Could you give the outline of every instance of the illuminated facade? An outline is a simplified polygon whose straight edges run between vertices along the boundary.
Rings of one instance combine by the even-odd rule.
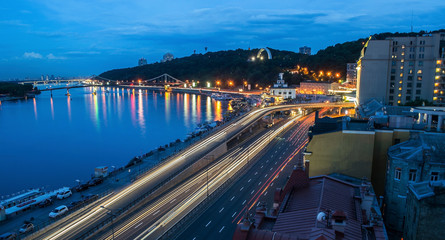
[[[393,105],[404,104],[411,101],[422,100],[430,101],[437,105],[445,105],[445,32],[442,32],[413,37],[396,37],[384,40],[369,40],[365,45],[362,51],[361,56],[357,64],[357,100],[360,105],[373,98],[386,104]]]
[[[295,87],[289,87],[287,83],[286,84],[283,78],[283,73],[280,73],[278,78],[277,83],[274,84],[273,88],[270,89],[271,94],[274,96],[280,96],[284,99],[292,99],[296,98],[296,96],[297,92]]]
[[[334,83],[317,81],[305,81],[300,83],[299,93],[302,94],[309,94],[326,95],[331,93],[335,90],[338,90],[339,86],[339,84],[338,83]]]

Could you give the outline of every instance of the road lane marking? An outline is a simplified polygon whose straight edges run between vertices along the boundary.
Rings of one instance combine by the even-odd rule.
[[[263,166],[260,167],[263,168]]]
[[[272,168],[270,168],[270,171],[274,169]]]
[[[221,233],[225,227],[224,225],[220,230],[219,233]]]
[[[274,152],[277,153],[277,151]]]
[[[250,180],[249,178],[248,183],[250,183],[251,179]]]
[[[220,213],[223,211],[224,207],[222,207],[219,212]]]
[[[212,222],[210,221],[205,225],[205,227],[209,227],[207,226]]]
[[[231,201],[236,197],[234,196],[229,200]]]
[[[257,175],[259,173],[257,172],[256,171],[254,175]]]
[[[267,164],[269,160],[267,160],[266,162]]]
[[[260,204],[260,202],[258,202],[257,205],[258,207]]]
[[[161,211],[159,210],[154,213],[152,214],[155,215]]]
[[[262,183],[260,182],[257,184],[260,185]]]
[[[234,217],[237,212],[234,212],[232,216],[232,219]]]
[[[176,200],[176,198],[171,201],[169,202],[172,203],[176,201]]]
[[[246,202],[246,201],[245,199],[242,204],[243,206]]]
[[[267,177],[269,175],[267,174],[264,176]]]
[[[279,157],[280,160],[282,157]]]
[[[252,190],[251,194],[253,194],[255,191],[256,190]]]
[[[275,166],[277,163],[278,162],[275,162]]]
[[[270,186],[273,186],[274,183],[272,182]]]
[[[264,195],[265,196],[266,196],[268,192],[266,191]]]
[[[135,229],[142,225],[144,223],[142,222],[140,223],[136,226],[134,227]]]
[[[197,238],[195,237],[191,240],[195,240]]]
[[[241,191],[245,188],[243,187],[241,187],[240,190]]]

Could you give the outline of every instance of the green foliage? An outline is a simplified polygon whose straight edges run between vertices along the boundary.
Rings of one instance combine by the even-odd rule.
[[[235,85],[242,85],[243,81],[247,81],[251,84],[270,85],[276,81],[278,73],[285,72],[284,79],[290,84],[297,84],[301,81],[311,79],[320,71],[338,73],[342,76],[346,76],[346,64],[356,62],[360,55],[361,49],[368,38],[363,38],[355,41],[340,43],[319,51],[317,54],[309,56],[289,51],[283,51],[271,49],[273,59],[267,60],[265,51],[263,53],[265,60],[246,61],[257,54],[259,49],[247,50],[238,49],[234,50],[214,52],[209,52],[205,54],[196,54],[186,57],[175,59],[169,62],[151,64],[130,68],[110,70],[99,75],[102,77],[115,80],[126,80],[149,79],[167,73],[181,80],[192,80],[199,81],[201,86],[205,86],[205,82],[210,81],[213,86],[216,80],[220,80],[223,87],[227,87],[227,82],[230,80],[234,81]],[[378,40],[390,37],[407,36],[415,36],[426,32],[420,32],[418,33],[382,33],[374,35],[373,38]],[[308,68],[307,76],[304,73],[292,74],[287,71],[296,67],[297,65]]]
[[[25,96],[26,93],[33,90],[33,85],[31,84],[25,84],[23,85],[15,83],[4,82],[0,82],[0,94],[11,94],[12,96],[16,96],[20,97]]]

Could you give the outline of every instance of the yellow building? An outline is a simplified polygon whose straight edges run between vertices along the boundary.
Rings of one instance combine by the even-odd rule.
[[[368,128],[368,122],[360,120],[351,120],[348,118],[325,118],[317,120],[310,133],[311,139],[307,146],[305,154],[305,160],[310,162],[309,176],[327,175],[334,173],[338,173],[347,175],[358,178],[366,178],[371,181],[378,195],[383,195],[386,175],[387,151],[390,146],[408,140],[410,135],[410,130],[400,129],[378,130]]]

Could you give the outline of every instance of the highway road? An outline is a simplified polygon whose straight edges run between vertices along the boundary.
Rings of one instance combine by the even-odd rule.
[[[301,119],[299,123],[294,126],[281,137],[272,142],[273,146],[263,155],[258,160],[254,165],[194,222],[177,238],[182,240],[223,239],[231,239],[233,235],[237,223],[244,217],[246,212],[254,213],[257,206],[263,204],[270,209],[273,202],[274,192],[277,187],[283,187],[294,166],[301,158],[302,150],[308,141],[307,130],[313,123],[314,118],[312,113],[309,117]]]
[[[125,207],[135,199],[160,185],[190,164],[212,150],[223,144],[228,140],[237,136],[240,132],[271,112],[279,110],[286,110],[299,107],[347,106],[333,103],[327,104],[322,104],[313,103],[309,104],[287,105],[257,109],[246,114],[199,142],[184,150],[148,172],[135,182],[127,187],[104,198],[89,206],[67,216],[44,230],[30,236],[33,239],[71,239],[76,238],[87,232],[109,217],[109,209],[120,209]],[[217,182],[215,187],[221,182]]]
[[[194,176],[188,181],[180,185],[157,201],[144,209],[140,209],[134,216],[123,223],[117,224],[109,231],[100,237],[93,236],[94,239],[113,239],[113,228],[117,230],[114,233],[114,239],[155,239],[166,230],[170,226],[175,223],[175,219],[186,214],[198,204],[205,199],[208,193],[210,194],[230,178],[232,178],[256,153],[260,152],[279,131],[292,124],[292,119],[281,126],[277,126],[266,131],[258,137],[252,140],[240,147],[233,149],[214,164],[205,170]]]

